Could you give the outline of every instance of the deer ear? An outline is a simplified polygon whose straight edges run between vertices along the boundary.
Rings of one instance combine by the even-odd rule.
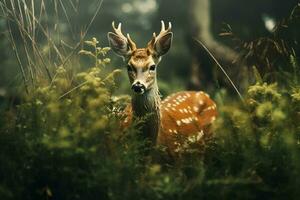
[[[162,56],[168,52],[171,46],[173,37],[173,33],[171,32],[170,32],[166,34],[161,37],[155,42],[154,47],[155,52],[159,55],[157,56]]]
[[[129,48],[127,40],[126,40],[123,38],[122,38],[116,34],[111,32],[110,31],[107,35],[110,47],[111,47],[114,52],[118,55],[122,57],[125,57],[129,55],[130,53],[130,48]]]

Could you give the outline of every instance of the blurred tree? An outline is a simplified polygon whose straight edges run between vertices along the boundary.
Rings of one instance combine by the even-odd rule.
[[[174,37],[173,48],[165,64],[170,65],[177,76],[185,79],[184,82],[187,82],[187,73],[191,73],[189,89],[212,88],[216,89],[216,85],[220,84],[224,86],[226,79],[219,69],[215,69],[215,64],[205,51],[192,39],[194,37],[202,41],[212,52],[233,79],[236,84],[241,87],[246,85],[249,74],[248,67],[240,60],[237,62],[233,63],[239,56],[240,50],[236,52],[237,43],[227,37],[220,37],[219,33],[224,30],[224,23],[231,26],[235,35],[245,41],[249,41],[261,37],[270,36],[270,25],[276,25],[283,16],[288,16],[292,8],[297,4],[297,0],[292,0],[283,4],[280,0],[272,0],[260,1],[256,0],[248,2],[233,0],[224,1],[210,0],[191,0],[184,3],[179,0],[158,0],[158,10],[153,24],[162,19],[173,22]],[[162,75],[164,79],[170,77],[170,71],[168,68],[168,77]]]
[[[191,0],[187,1],[177,0],[111,0],[107,1],[97,0],[91,0],[87,2],[82,0],[65,1],[57,0],[53,1],[35,0],[35,13],[42,21],[45,28],[52,37],[57,46],[67,50],[74,47],[82,37],[82,32],[89,26],[87,37],[96,36],[107,46],[106,35],[111,29],[111,21],[123,22],[124,33],[130,33],[132,37],[142,48],[151,37],[152,32],[159,31],[160,20],[171,21],[173,25],[174,37],[172,50],[162,62],[159,68],[160,80],[168,83],[164,91],[177,90],[184,87],[190,81],[189,87],[197,89],[210,87],[215,89],[218,81],[222,82],[226,80],[222,74],[218,77],[215,72],[221,73],[219,69],[215,69],[215,65],[205,51],[190,38],[195,37],[203,41],[231,75],[240,86],[240,80],[247,80],[241,73],[240,63],[231,64],[237,54],[233,49],[237,45],[227,38],[221,38],[217,36],[224,26],[224,22],[230,25],[236,35],[247,41],[270,33],[265,24],[276,23],[284,16],[288,16],[292,8],[298,1],[292,0],[283,3],[279,0],[269,0],[261,1],[257,0],[247,1],[229,0],[225,1],[213,0]],[[46,43],[40,30],[36,35],[43,52],[47,53]],[[115,66],[121,66],[121,60],[113,55],[111,60]],[[10,60],[7,69],[17,69],[16,65],[9,56],[6,60]],[[13,28],[15,40],[23,41],[15,28]],[[101,7],[99,12],[95,17],[93,23],[89,24],[100,3]],[[8,80],[1,77],[4,86]],[[47,10],[40,14],[40,8]],[[43,1],[45,6],[38,6]],[[4,42],[2,46],[6,47]]]
[[[229,74],[233,79],[235,83],[238,83],[238,87],[241,89],[246,87],[248,82],[248,75],[245,64],[239,60],[239,54],[234,50],[230,47],[226,45],[215,39],[214,35],[212,31],[212,8],[210,0],[189,0],[189,19],[190,32],[191,36],[198,40],[202,42],[223,65],[228,66],[233,66],[229,68],[224,67]],[[191,65],[191,69],[190,88],[194,89],[198,89],[204,87],[209,89],[213,86],[212,81],[217,80],[225,80],[217,77],[224,77],[220,70],[209,66],[214,66],[212,60],[208,54],[199,44],[194,41],[190,41],[189,44],[193,57]],[[200,84],[200,79],[202,80]]]

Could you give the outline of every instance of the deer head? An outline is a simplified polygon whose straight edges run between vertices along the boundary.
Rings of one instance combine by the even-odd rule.
[[[127,65],[127,69],[129,78],[131,83],[131,87],[133,91],[137,94],[143,94],[148,91],[152,89],[156,84],[156,70],[157,66],[160,61],[162,56],[166,54],[169,50],[171,46],[173,35],[171,31],[171,25],[170,21],[167,30],[163,21],[161,21],[161,32],[157,35],[153,32],[153,37],[148,43],[146,48],[138,48],[130,37],[130,35],[124,36],[121,30],[121,22],[116,28],[113,21],[112,25],[114,32],[108,32],[108,39],[111,47],[115,53],[123,58]]]

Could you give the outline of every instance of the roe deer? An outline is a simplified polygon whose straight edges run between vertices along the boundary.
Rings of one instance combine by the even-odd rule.
[[[169,23],[167,30],[163,21],[161,21],[161,32],[157,35],[153,32],[153,37],[148,44],[146,48],[138,48],[129,35],[123,36],[121,29],[121,22],[116,28],[113,21],[112,25],[114,32],[108,32],[108,39],[111,47],[115,53],[123,58],[127,65],[128,76],[131,84],[132,94],[131,104],[126,107],[125,112],[125,119],[123,124],[125,127],[129,126],[133,119],[147,116],[142,128],[143,134],[151,140],[155,144],[165,146],[171,155],[176,156],[185,151],[191,144],[195,144],[201,148],[205,141],[211,134],[211,123],[215,120],[217,115],[216,104],[210,99],[209,95],[201,91],[182,91],[171,95],[161,101],[157,83],[156,70],[158,65],[161,60],[162,56],[168,52],[171,46],[173,35],[171,31],[171,23]]]

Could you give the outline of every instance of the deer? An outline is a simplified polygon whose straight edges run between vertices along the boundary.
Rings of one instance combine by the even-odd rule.
[[[172,26],[169,21],[167,29],[164,21],[161,21],[161,31],[157,36],[154,31],[152,39],[147,44],[146,48],[138,48],[136,44],[131,38],[129,34],[125,36],[122,32],[120,22],[117,27],[112,21],[113,32],[108,32],[107,37],[111,48],[118,56],[122,57],[127,67],[127,71],[132,91],[131,97],[131,101],[124,110],[124,120],[121,127],[125,128],[131,125],[133,120],[142,118],[146,116],[141,131],[144,136],[154,145],[166,147],[168,153],[174,157],[178,157],[192,145],[197,148],[202,149],[207,138],[211,138],[212,134],[212,125],[217,116],[217,108],[216,103],[212,100],[208,94],[202,91],[182,91],[172,94],[161,100],[157,82],[157,68],[163,56],[170,50],[173,38]]]

